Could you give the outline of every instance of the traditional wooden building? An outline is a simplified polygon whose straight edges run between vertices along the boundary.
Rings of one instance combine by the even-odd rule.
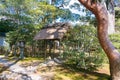
[[[47,25],[44,27],[35,35],[34,40],[39,41],[40,40],[44,40],[45,41],[44,45],[45,44],[47,49],[48,49],[47,46],[48,44],[49,46],[49,52],[51,56],[51,51],[53,47],[54,49],[54,53],[56,53],[55,50],[61,49],[59,48],[60,46],[60,42],[64,37],[67,32],[71,27],[72,26],[68,23],[54,23],[56,24],[51,24]],[[59,49],[56,49],[57,48]],[[60,53],[60,50],[59,51]]]
[[[54,24],[50,24],[44,27],[43,26],[43,30],[42,28],[39,33],[38,32],[34,38],[34,40],[61,40],[64,36],[66,32],[70,29],[70,24],[68,23],[56,23]]]

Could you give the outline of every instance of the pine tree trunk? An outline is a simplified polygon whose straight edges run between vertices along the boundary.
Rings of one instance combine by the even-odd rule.
[[[111,79],[114,80],[120,80],[120,58],[116,58],[118,59],[112,60],[110,62],[110,69]]]
[[[98,21],[98,35],[99,41],[107,56],[109,60],[110,66],[110,72],[112,80],[120,80],[120,56],[119,52],[115,49],[108,37],[108,31],[107,33],[108,29],[109,22],[108,18],[109,20],[108,16],[109,18],[107,11],[104,6],[99,6],[97,13],[95,14]]]
[[[120,54],[115,48],[112,44],[108,37],[108,28],[109,22],[108,13],[106,7],[102,4],[95,2],[96,3],[91,3],[91,0],[86,0],[88,1],[84,0],[79,0],[85,7],[95,14],[96,17],[98,22],[97,33],[98,31],[98,38],[101,45],[101,46],[105,52],[109,60],[110,68],[111,79],[114,80],[120,80]]]

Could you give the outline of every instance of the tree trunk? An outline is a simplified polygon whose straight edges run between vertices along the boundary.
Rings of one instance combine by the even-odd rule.
[[[110,60],[110,69],[111,79],[114,80],[120,80],[120,57],[118,58],[117,58],[114,60]]]
[[[108,34],[112,34],[115,33],[115,14],[114,13],[110,13],[108,10]]]
[[[107,34],[109,22],[108,18],[109,20],[108,16],[109,18],[108,14],[109,15],[106,11],[108,11],[103,7],[100,9],[99,9],[97,14],[95,14],[98,21],[98,35],[99,41],[102,47],[107,55],[108,59],[109,59],[110,69],[111,79],[114,80],[120,80],[120,56],[119,52],[115,49],[108,37],[108,32]]]
[[[112,80],[120,80],[120,55],[119,53],[112,44],[108,37],[108,26],[109,22],[108,19],[109,21],[107,10],[104,5],[101,4],[96,2],[92,3],[91,4],[91,0],[86,0],[88,1],[84,0],[79,0],[86,8],[93,12],[93,15],[94,13],[96,17],[98,22],[98,28],[97,26],[98,34],[98,38],[101,45],[107,56],[109,60],[110,68],[110,72]]]

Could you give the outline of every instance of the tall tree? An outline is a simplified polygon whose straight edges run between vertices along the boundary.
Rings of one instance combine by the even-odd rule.
[[[106,7],[108,11],[107,10],[108,16],[108,34],[112,34],[115,33],[115,14],[114,5],[115,5],[113,1],[107,2],[110,0],[106,1]],[[105,3],[105,2],[104,1],[104,3]]]
[[[62,7],[64,9],[68,8],[66,9],[68,9],[73,13],[79,14],[80,16],[80,20],[83,21],[84,20],[89,22],[89,20],[94,16],[90,14],[92,13],[90,12],[86,9],[82,6],[84,5],[82,5],[76,0],[72,1],[74,0],[53,0],[52,2],[58,6]],[[107,11],[108,13],[109,23],[108,27],[109,25],[108,30],[108,34],[112,34],[115,33],[115,15],[114,6],[113,8],[114,3],[110,3],[108,4],[107,2],[103,2],[107,4],[104,5],[108,5],[105,7],[109,10]],[[79,17],[77,16],[75,17],[73,18],[75,19],[77,17]],[[75,20],[78,21],[78,19]],[[110,7],[107,7],[108,6]]]
[[[102,0],[80,0],[78,1],[82,4],[94,14],[98,22],[98,28],[97,26],[98,33],[98,37],[99,41],[107,56],[109,60],[110,68],[110,72],[112,80],[119,80],[120,78],[120,55],[119,53],[112,44],[108,37],[108,31],[107,33],[109,22],[108,13],[106,8],[105,5],[100,1]],[[107,3],[113,3],[113,0],[107,0]]]
[[[10,32],[8,31],[19,29],[17,28],[23,25],[31,24],[32,22],[32,20],[29,16],[29,14],[27,14],[28,10],[29,10],[27,5],[28,5],[26,1],[26,0],[23,1],[19,0],[16,1],[12,0],[2,0],[0,3],[0,5],[3,7],[0,7],[1,11],[0,9],[0,16],[2,17],[1,22],[3,24],[0,24],[1,29],[2,27],[2,32],[4,29],[4,32]]]

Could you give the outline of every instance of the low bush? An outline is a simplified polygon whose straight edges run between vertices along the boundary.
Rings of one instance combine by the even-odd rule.
[[[97,38],[96,32],[96,28],[92,26],[76,26],[72,29],[71,29],[67,35],[67,40],[66,38],[63,42],[64,49],[63,58],[65,58],[67,63],[74,64],[76,64],[77,69],[78,68],[82,68],[90,70],[96,70],[98,66],[99,68],[105,60],[107,58],[105,58],[106,56],[103,51],[102,48],[101,48]]]

